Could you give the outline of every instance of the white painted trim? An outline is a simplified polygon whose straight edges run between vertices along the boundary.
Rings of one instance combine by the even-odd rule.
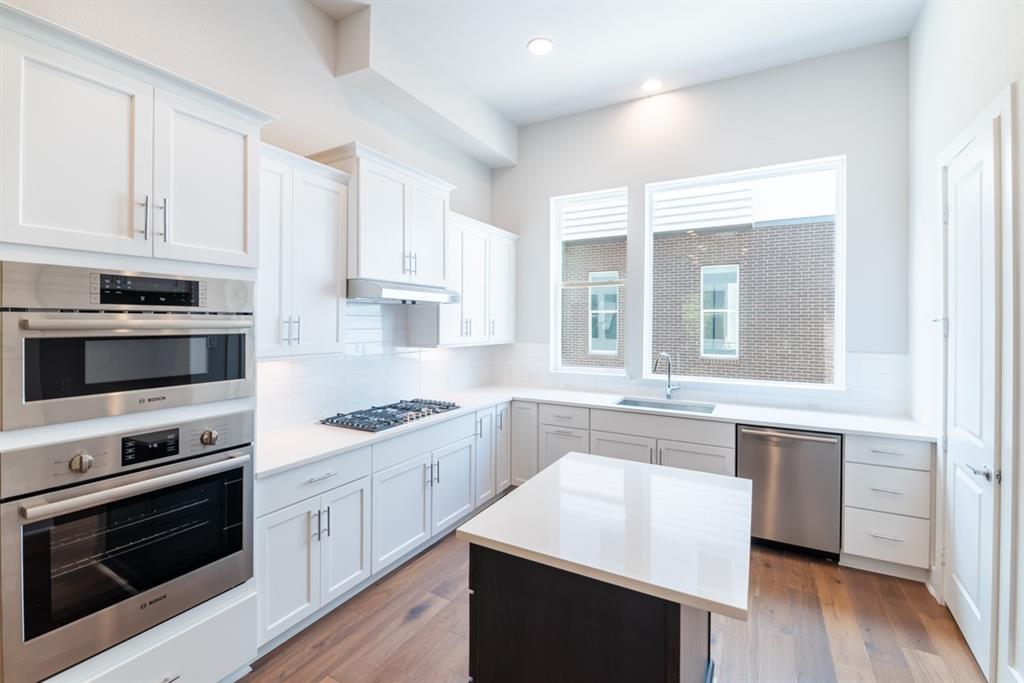
[[[319,163],[330,165],[353,159],[367,159],[387,165],[391,168],[450,192],[458,187],[445,180],[429,174],[414,166],[383,153],[360,142],[355,141],[344,145],[325,150],[309,156],[309,158]]]
[[[337,182],[348,185],[352,175],[345,171],[332,167],[264,142],[260,142],[259,151],[260,156],[270,158]]]

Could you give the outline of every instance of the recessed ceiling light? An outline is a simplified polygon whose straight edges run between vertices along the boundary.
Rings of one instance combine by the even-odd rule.
[[[531,40],[527,43],[527,48],[529,52],[535,55],[540,56],[546,55],[552,52],[554,48],[554,44],[550,39],[543,37],[538,37]]]
[[[641,89],[643,92],[652,93],[659,91],[663,88],[663,84],[660,80],[656,79],[648,79],[641,84]]]

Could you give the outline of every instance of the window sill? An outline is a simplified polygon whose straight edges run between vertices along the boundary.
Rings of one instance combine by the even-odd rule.
[[[797,391],[819,391],[838,392],[845,391],[847,387],[845,382],[836,382],[828,384],[741,379],[692,376],[673,376],[673,382],[682,386],[693,387],[718,387],[760,389],[777,389]],[[647,374],[640,381],[651,385],[667,383],[667,375],[655,375]]]

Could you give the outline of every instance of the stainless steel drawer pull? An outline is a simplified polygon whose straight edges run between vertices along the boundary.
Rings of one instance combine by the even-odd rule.
[[[553,417],[557,419],[564,419],[568,420],[572,419],[572,416],[568,415],[562,415],[556,414],[551,417]]]
[[[882,540],[900,543],[905,542],[900,538],[891,536],[869,532],[869,536]]]
[[[876,454],[880,455],[897,456],[897,457],[906,455],[904,453],[900,452],[891,451],[875,449],[870,449],[870,452]]]
[[[166,677],[162,679],[161,683],[174,683],[180,679],[180,675],[174,675],[172,676]]]
[[[307,480],[307,483],[313,483],[317,482],[336,476],[337,472],[328,472],[323,474],[315,476]]]
[[[743,428],[740,430],[742,434],[775,437],[783,439],[821,443],[837,444],[839,439],[831,437],[823,437],[798,434],[787,432],[781,432]]]
[[[904,495],[903,491],[873,487],[870,487],[870,490],[880,493],[895,495]]]
[[[564,430],[552,430],[551,432],[552,434],[568,436],[577,436],[573,432]]]

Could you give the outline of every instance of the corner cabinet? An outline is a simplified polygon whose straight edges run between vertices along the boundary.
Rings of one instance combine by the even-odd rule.
[[[343,170],[352,175],[352,200],[349,204],[348,278],[365,278],[437,286],[444,286],[447,280],[445,239],[450,193],[455,186],[358,143],[348,145],[312,155],[314,160]]]
[[[411,345],[425,347],[497,344],[514,342],[515,328],[516,235],[452,211],[449,215],[445,242],[448,273],[447,287],[460,293],[460,303],[416,306],[409,310],[409,339]]]
[[[0,242],[245,267],[256,267],[257,187],[259,130],[271,117],[228,98],[6,8],[0,7],[0,91],[0,142],[6,151],[0,160],[0,187],[4,198],[0,212]]]
[[[341,352],[344,345],[344,306],[347,188],[348,174],[264,144],[261,157],[259,217],[261,246],[257,283],[257,356],[263,357]]]

